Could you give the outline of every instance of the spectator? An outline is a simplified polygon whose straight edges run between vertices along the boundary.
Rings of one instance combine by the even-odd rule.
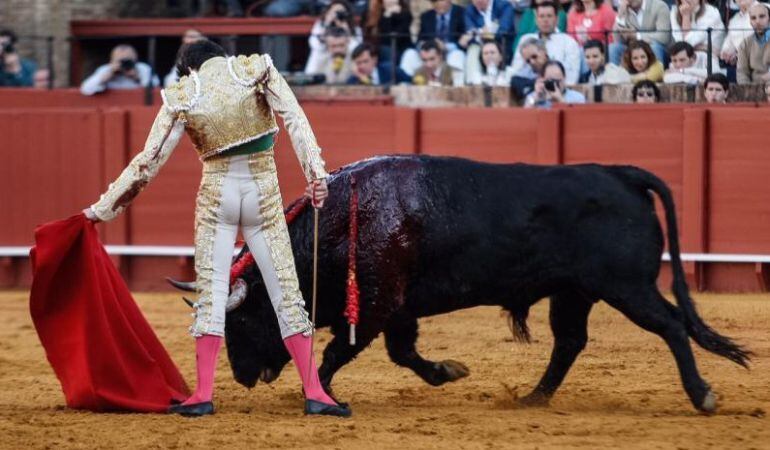
[[[644,41],[650,46],[658,61],[665,65],[668,59],[667,49],[671,42],[671,22],[669,8],[667,4],[661,0],[619,0],[618,11],[613,29],[616,33],[615,40],[609,47],[609,60],[615,64],[620,64],[624,52],[629,44],[634,41]]]
[[[513,10],[511,4],[508,0],[471,0],[471,4],[466,7],[464,16],[465,22],[465,29],[475,34],[476,42],[480,43],[482,39],[494,38],[503,42],[511,42],[514,36]]]
[[[525,64],[519,72],[513,73],[513,77],[511,80],[511,87],[518,99],[524,99],[534,88],[535,81],[548,61],[548,56],[545,42],[535,38],[529,38],[521,43],[520,48],[520,52]]]
[[[652,81],[645,79],[637,82],[632,89],[632,96],[634,103],[659,103],[661,95],[659,89],[656,84]]]
[[[468,84],[473,85],[498,86],[510,86],[512,75],[506,66],[503,59],[502,48],[499,42],[493,40],[489,40],[484,42],[481,48],[480,59],[480,64],[482,68],[482,73],[473,79],[468,80]]]
[[[714,73],[707,77],[704,83],[704,96],[707,103],[716,104],[726,104],[726,99],[729,93],[729,82],[726,76],[720,73]]]
[[[364,34],[369,41],[378,46],[379,54],[382,58],[382,62],[399,63],[404,51],[412,45],[410,30],[412,17],[407,0],[371,0],[366,16],[361,20],[365,25]],[[395,59],[392,53],[394,41],[396,50]],[[395,35],[395,41],[392,36]]]
[[[752,35],[753,31],[751,26],[749,8],[757,0],[737,0],[739,9],[729,21],[728,32],[723,44],[719,58],[727,64],[728,79],[734,82],[736,81],[736,69],[738,58],[738,52],[744,40]]]
[[[324,74],[326,84],[346,84],[352,74],[352,51],[350,47],[351,36],[346,29],[335,27],[327,27],[323,38],[326,50],[323,54],[314,72],[306,72],[309,74]]]
[[[637,40],[629,43],[623,56],[623,66],[629,73],[631,77],[631,81],[635,83],[645,79],[654,82],[662,82],[664,74],[664,68],[662,63],[658,61],[650,45],[646,41]]]
[[[610,4],[606,3],[602,0],[574,0],[572,7],[568,12],[567,21],[568,22],[567,29],[568,33],[582,46],[589,40],[598,40],[604,42],[613,42],[613,36],[611,32],[615,21],[616,15]]]
[[[430,40],[421,44],[420,51],[420,56],[423,64],[414,74],[412,81],[415,85],[444,86],[454,86],[459,85],[457,78],[454,76],[453,69],[445,63],[443,51],[439,43],[435,40]]]
[[[50,71],[46,69],[40,69],[35,72],[34,77],[33,87],[40,89],[45,89],[49,88],[50,81]]]
[[[671,59],[671,65],[664,75],[663,82],[669,84],[680,83],[695,84],[699,84],[707,78],[708,74],[706,66],[706,58],[702,53],[698,55],[691,44],[681,41],[673,44],[670,51]]]
[[[615,84],[625,84],[631,82],[631,78],[627,71],[621,67],[611,63],[606,63],[605,52],[603,42],[596,40],[588,40],[584,46],[584,51],[585,57],[589,70],[581,76],[580,82],[592,85]]]
[[[580,47],[575,40],[565,33],[559,33],[556,27],[556,20],[558,8],[557,4],[552,2],[541,2],[536,7],[536,20],[538,32],[521,36],[520,43],[532,38],[539,38],[545,42],[549,58],[560,62],[566,71],[565,84],[572,85],[577,83],[580,75],[581,55]],[[519,48],[517,48],[512,67],[513,74],[521,71],[525,64]]]
[[[321,73],[320,66],[323,60],[329,59],[327,47],[324,42],[325,33],[327,28],[332,27],[340,28],[348,31],[350,37],[349,42],[349,52],[351,52],[363,41],[361,29],[355,25],[352,5],[346,0],[332,0],[313,25],[309,39],[310,53],[305,69],[305,74],[312,74]]]
[[[724,25],[718,10],[703,0],[676,0],[676,5],[672,9],[670,14],[672,35],[675,42],[684,41],[691,45],[694,49],[705,56],[708,52],[708,29],[712,27],[711,38],[711,55],[706,55],[712,57],[712,67],[719,67],[719,55],[724,38]]]
[[[532,2],[533,6],[526,9],[523,13],[519,22],[516,26],[517,35],[512,48],[517,50],[522,36],[539,32],[536,22],[536,16],[535,9],[538,4],[546,2],[553,2],[553,0],[535,0]],[[557,32],[567,30],[567,15],[563,9],[559,8],[557,14]],[[559,3],[553,3],[558,7]]]
[[[352,74],[347,81],[347,85],[372,85],[376,86],[390,84],[392,80],[392,76],[390,66],[386,63],[378,64],[378,56],[375,47],[367,42],[359,45],[352,53],[353,66],[352,69]],[[396,74],[396,83],[408,82],[412,79],[398,68]]]
[[[290,35],[272,34],[259,36],[259,41],[261,52],[271,55],[274,66],[280,71],[287,71],[290,65],[292,53],[291,43],[291,39]],[[314,0],[263,0],[259,3],[268,2],[261,11],[263,16],[273,18],[282,18],[295,17],[304,14],[314,13],[315,9]],[[323,30],[320,30],[319,35],[323,35]]]
[[[758,83],[764,83],[770,81],[770,45],[767,44],[770,37],[770,32],[768,32],[768,25],[770,21],[767,4],[755,3],[749,9],[751,26],[753,29],[753,34],[745,39],[739,49],[737,64],[737,81],[739,84]]]
[[[36,70],[36,64],[32,61],[26,58],[22,58],[16,51],[15,46],[18,40],[17,35],[8,29],[0,30],[0,87],[32,87],[34,84],[34,77]]]
[[[181,41],[183,45],[199,41],[200,40],[205,39],[205,36],[199,31],[195,29],[189,29],[184,32]],[[173,84],[179,80],[179,74],[176,65],[174,65],[168,74],[164,77],[164,81],[163,83],[164,87],[168,87]]]
[[[110,62],[101,66],[90,76],[82,82],[80,89],[82,94],[89,96],[110,89],[134,89],[144,87],[152,83],[152,86],[159,86],[159,79],[152,74],[152,69],[147,63],[139,62],[136,51],[131,45],[121,44],[112,49]]]
[[[445,49],[447,62],[454,70],[463,71],[466,57],[464,50],[468,45],[471,39],[471,34],[465,32],[464,12],[462,8],[454,4],[449,0],[431,0],[432,9],[420,14],[420,27],[418,37],[418,42],[423,42],[427,40],[436,39],[441,42]],[[422,64],[417,50],[413,48],[405,50],[401,60],[401,69],[406,73],[412,75]]]
[[[582,104],[586,101],[584,96],[579,92],[566,88],[565,83],[565,71],[563,65],[558,61],[548,61],[545,65],[543,71],[536,81],[534,91],[528,95],[525,101],[525,107],[533,107],[537,108],[550,109],[553,104]]]
[[[471,0],[471,4],[467,5],[465,12],[465,29],[472,34],[473,38],[467,49],[465,75],[468,80],[476,79],[482,76],[482,68],[480,64],[481,43],[485,40],[496,39],[504,43],[505,49],[509,47],[515,36],[514,31],[514,17],[513,8],[508,0]]]

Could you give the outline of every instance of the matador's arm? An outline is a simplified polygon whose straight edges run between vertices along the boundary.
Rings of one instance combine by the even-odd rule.
[[[184,132],[184,122],[177,117],[167,106],[163,105],[157,115],[145,144],[143,151],[136,155],[115,181],[108,188],[98,201],[90,207],[97,218],[103,221],[113,220],[144,188],[158,172],[160,168],[169,158]]]

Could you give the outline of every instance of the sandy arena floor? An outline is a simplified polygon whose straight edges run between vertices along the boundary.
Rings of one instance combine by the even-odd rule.
[[[29,317],[27,292],[3,292],[0,301],[0,448],[121,448],[421,448],[658,448],[673,449],[770,448],[770,295],[696,295],[702,317],[715,328],[749,346],[757,354],[750,372],[699,349],[696,354],[702,374],[721,398],[719,414],[708,418],[695,412],[683,392],[672,357],[662,341],[640,329],[602,303],[592,313],[589,332],[590,341],[549,408],[525,409],[514,404],[514,397],[529,392],[546,367],[553,339],[547,324],[547,301],[533,308],[530,323],[535,342],[530,345],[515,344],[498,308],[481,308],[422,320],[419,348],[431,360],[456,359],[469,365],[472,376],[439,388],[430,387],[409,371],[390,363],[381,339],[337,375],[335,392],[354,407],[354,419],[302,417],[299,379],[291,366],[271,385],[260,384],[250,391],[233,381],[224,351],[220,360],[215,396],[218,414],[201,419],[145,414],[97,414],[66,409],[58,382],[45,358]],[[190,313],[175,294],[137,294],[137,301],[190,384],[194,384],[193,342],[185,333]],[[322,332],[319,339],[324,344],[329,336]]]

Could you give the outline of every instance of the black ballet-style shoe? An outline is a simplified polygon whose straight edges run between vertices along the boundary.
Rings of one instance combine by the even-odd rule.
[[[170,406],[167,413],[174,414],[179,414],[186,417],[197,417],[214,414],[214,409],[213,402],[209,401],[210,402],[204,402],[187,405],[179,404]]]
[[[324,415],[342,417],[351,417],[352,412],[348,404],[344,403],[340,403],[337,405],[332,405],[313,400],[306,399],[304,413],[307,415]]]

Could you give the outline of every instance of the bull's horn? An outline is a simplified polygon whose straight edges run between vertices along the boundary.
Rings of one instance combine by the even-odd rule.
[[[189,292],[197,292],[197,282],[186,282],[178,281],[167,276],[166,281],[173,286],[181,290]]]
[[[228,298],[226,305],[226,312],[230,312],[234,310],[240,306],[246,298],[248,291],[248,285],[242,278],[237,278],[232,287],[231,292]]]
[[[187,305],[192,308],[194,308],[194,302],[189,299],[185,297],[182,297],[182,298]]]

